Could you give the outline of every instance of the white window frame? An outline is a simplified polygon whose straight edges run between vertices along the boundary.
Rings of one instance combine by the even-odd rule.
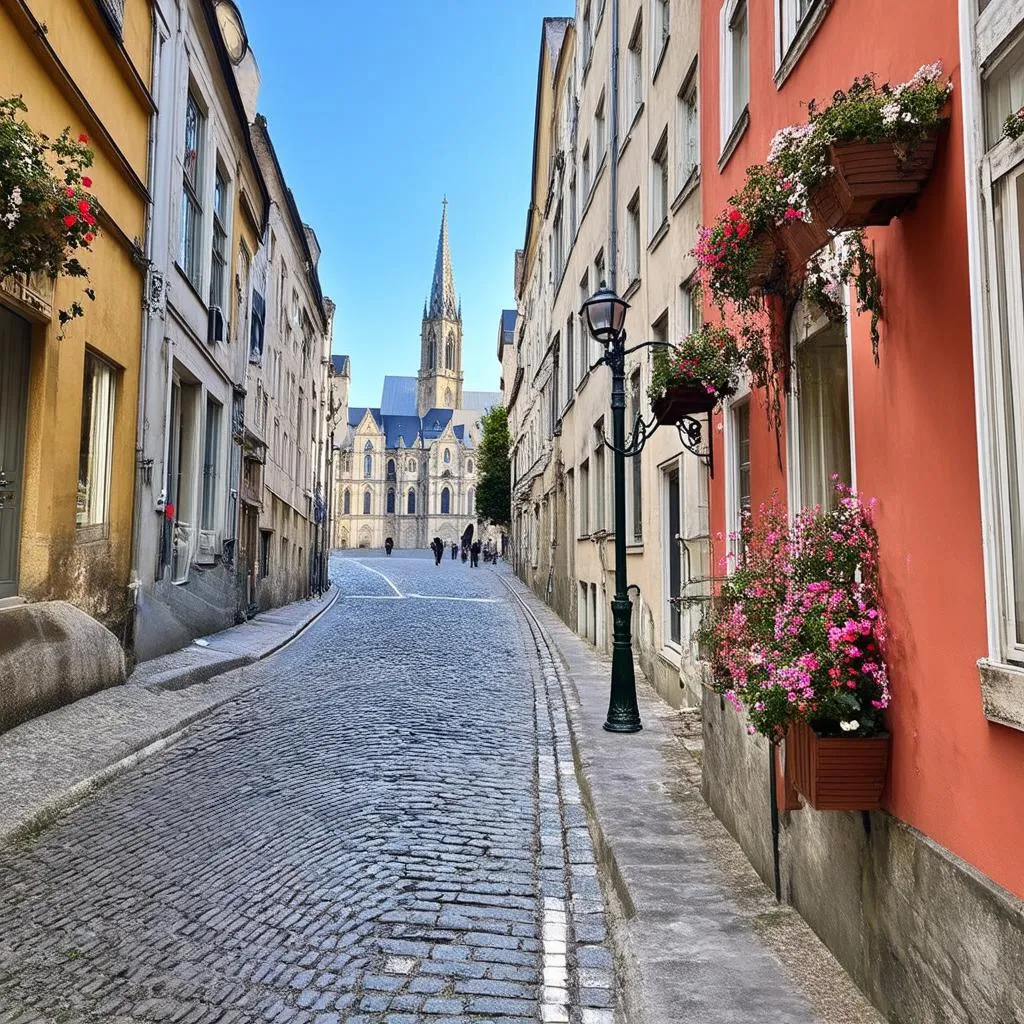
[[[680,283],[678,291],[677,310],[677,327],[675,333],[676,341],[681,341],[700,326],[703,321],[702,312],[698,304],[699,293],[697,287],[699,283],[696,274],[692,274]]]
[[[1014,398],[1019,413],[1020,398],[1012,393],[1014,375],[1020,378],[1024,348],[1024,319],[1015,303],[1020,302],[1020,242],[998,248],[995,216],[996,198],[1003,192],[1004,224],[1019,224],[1018,200],[1012,183],[1024,173],[1024,140],[998,139],[989,146],[985,129],[987,119],[983,83],[1022,37],[1019,0],[992,0],[976,18],[969,4],[961,4],[962,90],[968,193],[968,228],[975,391],[988,645],[988,658],[981,662],[983,683],[986,669],[996,664],[1016,686],[1024,689],[1024,638],[1017,637],[1010,487],[1011,444],[1017,450],[1018,466],[1024,463],[1020,441],[1024,428],[1018,419],[1015,440],[1009,439],[1004,411],[1007,401]],[[1010,338],[1003,344],[1000,320],[1000,281],[997,266],[1009,260],[1003,272],[1007,286],[1005,302]],[[1011,361],[1010,374],[1004,372],[1007,353]],[[1024,491],[1024,484],[1018,479],[1019,493]]]
[[[775,67],[777,71],[796,41],[802,29],[815,12],[822,0],[774,0],[775,32]],[[800,8],[801,4],[806,6],[801,14]]]
[[[692,181],[699,177],[700,165],[700,119],[697,64],[695,60],[693,67],[687,75],[677,95],[676,168],[677,192],[681,193]]]
[[[594,123],[594,148],[592,157],[594,166],[594,180],[596,181],[597,173],[607,150],[608,141],[607,134],[607,121],[605,95],[603,89],[595,106]]]
[[[720,149],[723,153],[749,101],[750,91],[750,75],[749,68],[750,54],[749,11],[748,0],[724,0],[721,10],[720,27],[720,66],[721,70],[720,95]],[[734,52],[732,24],[740,7],[745,8],[746,29],[746,96],[741,98],[735,95],[734,82]]]
[[[110,523],[110,502],[115,454],[114,443],[114,430],[117,411],[118,368],[92,350],[87,348],[83,365],[82,402],[85,406],[85,373],[91,364],[93,373],[90,414],[88,429],[88,467],[83,511],[76,511],[76,526],[80,537],[86,535],[83,531],[107,531]],[[78,486],[82,487],[81,462],[82,436],[79,442],[79,469]]]
[[[734,557],[727,563],[729,573],[735,568],[739,547],[734,538],[740,531],[742,524],[742,517],[739,496],[739,468],[736,449],[735,409],[744,404],[748,406],[752,426],[754,405],[749,386],[749,378],[743,377],[735,395],[726,402],[723,419],[723,446],[725,454],[725,505],[726,527],[726,552]]]
[[[623,120],[624,127],[628,131],[638,114],[643,103],[644,91],[643,62],[643,14],[642,9],[639,13],[629,40],[626,58],[626,80],[624,94],[626,105]]]
[[[642,247],[641,206],[640,190],[637,189],[626,205],[627,217],[626,221],[627,233],[625,251],[626,260],[625,271],[625,277],[627,288],[640,278],[641,251]]]
[[[651,240],[667,224],[671,199],[669,181],[669,151],[668,130],[666,126],[651,156],[648,210],[649,217],[648,236]]]
[[[177,261],[180,271],[198,292],[202,292],[204,257],[206,247],[205,214],[205,179],[207,172],[207,152],[209,145],[209,110],[202,100],[198,89],[190,82],[186,96],[186,117],[183,125],[181,150],[182,184]],[[187,169],[187,155],[186,151],[188,115],[189,109],[194,109],[196,118],[196,156],[195,171],[191,181]],[[193,225],[191,244],[186,228],[186,210],[192,211]]]
[[[656,78],[665,54],[669,42],[671,18],[670,7],[671,0],[650,0],[650,22],[651,38],[650,43],[651,65],[651,75],[652,81]]]

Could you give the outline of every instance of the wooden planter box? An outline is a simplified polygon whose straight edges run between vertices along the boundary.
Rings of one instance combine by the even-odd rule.
[[[820,737],[806,723],[797,723],[791,727],[786,740],[786,772],[799,792],[817,810],[873,810],[879,807],[888,769],[890,738],[888,734],[871,737]]]
[[[837,231],[870,226],[883,226],[912,206],[924,188],[933,166],[939,135],[944,126],[939,126],[913,147],[906,158],[892,142],[846,142],[829,145],[829,160],[834,170],[810,195],[811,216],[824,226]]]
[[[660,424],[677,424],[685,417],[711,412],[725,394],[709,393],[701,386],[676,385],[667,387],[664,397],[652,402],[652,411]]]
[[[778,228],[778,234],[785,248],[791,268],[796,271],[802,271],[809,259],[831,241],[827,223],[820,217],[812,216],[812,221],[794,220]]]
[[[753,244],[755,248],[755,261],[750,271],[749,278],[751,287],[759,286],[763,279],[767,278],[776,266],[783,251],[783,245],[776,230],[764,229],[756,235]]]

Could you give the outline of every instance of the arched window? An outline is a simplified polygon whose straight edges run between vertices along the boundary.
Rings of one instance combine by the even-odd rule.
[[[372,442],[367,441],[364,447],[364,451],[366,454],[364,456],[364,477],[369,480],[372,476],[372,455],[373,447]]]
[[[408,462],[407,467],[410,472],[416,472],[416,461],[413,459],[409,459]]]
[[[395,514],[395,493],[394,489],[389,489],[387,493],[386,504],[386,510],[387,514]]]
[[[432,330],[430,334],[428,344],[427,367],[433,369],[437,364],[437,345],[436,336]]]
[[[451,454],[449,449],[445,449],[443,455],[443,462],[448,465],[451,461]]]
[[[441,496],[441,514],[450,514],[451,496],[451,491],[446,487],[442,489]]]
[[[446,389],[444,397],[444,406],[447,408],[451,408],[453,404],[453,398],[452,393],[450,389]]]
[[[407,501],[407,511],[410,515],[416,513],[416,490],[411,488],[408,492]]]
[[[351,493],[350,489],[345,489],[343,497],[343,514],[347,515],[351,514]]]
[[[393,459],[389,459],[387,463],[387,475],[389,479],[394,479],[396,474],[396,464]]]
[[[369,489],[364,492],[363,501],[363,515],[370,515],[371,511],[371,493]]]
[[[455,352],[454,335],[450,333],[448,339],[446,346],[445,353],[445,363],[446,369],[455,369]]]
[[[475,490],[470,487],[467,497],[467,512],[471,517],[475,512]]]
[[[472,473],[474,468],[474,464],[472,459],[467,460],[466,467],[466,473]]]

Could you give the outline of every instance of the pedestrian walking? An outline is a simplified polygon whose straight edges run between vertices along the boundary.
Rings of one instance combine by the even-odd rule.
[[[451,541],[451,559],[456,560],[458,552],[458,545],[456,541]]]
[[[431,549],[434,553],[436,566],[440,566],[444,550],[444,545],[440,538],[435,537],[431,544]]]
[[[466,563],[468,557],[469,549],[469,544],[463,544],[461,550],[461,562]]]
[[[387,537],[384,544],[387,557],[391,556],[394,544],[392,537]]]
[[[472,544],[470,549],[471,553],[471,567],[479,567],[479,558],[481,550],[481,546],[479,541],[475,540]]]

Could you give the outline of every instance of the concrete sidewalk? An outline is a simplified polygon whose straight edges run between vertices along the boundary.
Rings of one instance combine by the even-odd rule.
[[[0,837],[0,846],[45,827],[65,809],[84,798],[88,793],[179,738],[185,728],[259,683],[248,667],[279,651],[331,607],[340,594],[336,587],[322,599],[303,600],[261,614],[256,618],[160,658],[139,664],[126,683],[82,699],[0,734]]]
[[[630,1024],[879,1024],[883,1021],[793,907],[777,904],[736,844],[700,797],[700,766],[676,735],[683,716],[660,699],[636,669],[643,731],[627,736],[603,731],[609,694],[610,660],[598,655],[513,576],[510,583],[543,629],[556,664],[560,663],[578,776],[611,909],[621,1003]]]

